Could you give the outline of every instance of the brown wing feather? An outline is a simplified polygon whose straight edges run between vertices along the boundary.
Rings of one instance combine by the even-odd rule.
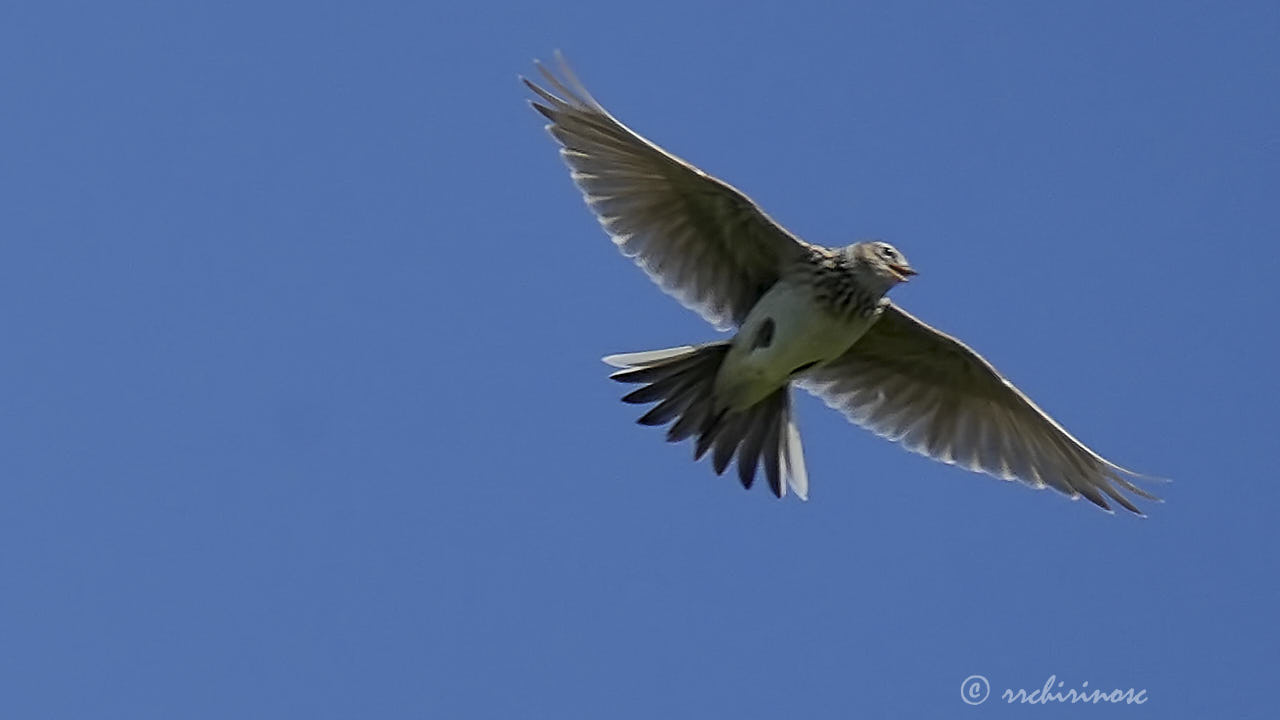
[[[1156,497],[1135,486],[1128,477],[1142,477],[1101,457],[1071,435],[1000,374],[989,362],[958,340],[931,327],[890,303],[874,326],[840,358],[802,374],[797,383],[855,422],[920,454],[1005,479],[1016,478],[1037,487],[1050,486],[1073,497],[1083,496],[1104,509],[1110,509],[1106,497],[1133,512],[1142,514],[1119,490],[1152,500]]]
[[[633,259],[666,291],[722,330],[740,324],[756,301],[776,282],[785,263],[803,254],[805,245],[770,218],[743,193],[669,153],[625,127],[596,102],[561,60],[563,80],[539,64],[538,68],[551,91],[525,79],[525,84],[540,98],[532,106],[551,121],[548,130],[562,146],[561,153],[589,206],[623,254]]]

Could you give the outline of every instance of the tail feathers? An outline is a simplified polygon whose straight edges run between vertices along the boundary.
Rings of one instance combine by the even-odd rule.
[[[742,411],[716,411],[713,396],[715,378],[730,347],[727,341],[661,350],[615,355],[604,358],[605,363],[621,369],[609,377],[620,382],[644,384],[640,388],[623,397],[624,402],[636,404],[658,403],[637,420],[643,425],[671,425],[667,433],[669,443],[696,436],[695,460],[710,452],[714,472],[722,475],[736,455],[739,481],[749,489],[761,464],[769,486],[777,497],[784,497],[788,485],[802,499],[807,499],[808,483],[800,438],[791,411],[789,386],[782,387],[755,405]]]
[[[610,355],[602,359],[606,364],[619,368],[631,368],[663,363],[690,355],[696,352],[699,348],[687,345],[669,349]]]

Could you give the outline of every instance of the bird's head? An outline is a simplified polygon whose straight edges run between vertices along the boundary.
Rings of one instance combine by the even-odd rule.
[[[886,289],[899,283],[908,281],[909,277],[917,274],[902,253],[888,243],[882,241],[859,242],[845,249],[856,266],[884,285]]]

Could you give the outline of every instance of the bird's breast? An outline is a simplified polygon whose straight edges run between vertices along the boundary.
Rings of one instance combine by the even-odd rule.
[[[787,382],[793,373],[839,356],[864,334],[877,317],[877,313],[862,313],[834,307],[819,296],[811,282],[783,280],[770,289],[752,309],[743,322],[717,377],[715,393],[718,407],[734,410],[750,407]]]

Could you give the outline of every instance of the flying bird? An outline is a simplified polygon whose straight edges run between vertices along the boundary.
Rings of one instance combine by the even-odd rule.
[[[750,488],[760,467],[774,495],[784,497],[787,488],[806,499],[809,481],[791,402],[792,385],[812,393],[854,423],[935,460],[1039,488],[1050,487],[1110,511],[1108,498],[1133,513],[1143,514],[1122,492],[1159,501],[1129,479],[1142,476],[1108,461],[1076,439],[967,345],[917,319],[887,298],[885,294],[917,273],[900,250],[880,240],[833,249],[805,242],[782,227],[740,191],[657,146],[620,123],[591,96],[559,54],[559,76],[536,62],[546,86],[520,78],[537,97],[530,105],[550,121],[547,127],[585,200],[619,250],[641,267],[662,289],[721,330],[737,330],[730,340],[608,356],[604,362],[619,369],[611,378],[640,386],[621,399],[630,404],[656,404],[637,421],[645,425],[669,425],[667,440],[695,439],[695,460],[709,453],[716,473],[722,475],[734,459],[742,486]]]

